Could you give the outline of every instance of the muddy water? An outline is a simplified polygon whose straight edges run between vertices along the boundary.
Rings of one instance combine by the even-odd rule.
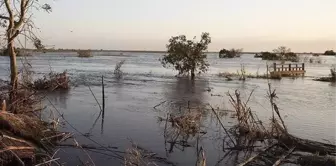
[[[49,72],[51,68],[55,71],[67,70],[74,85],[70,91],[52,93],[48,98],[72,125],[66,124],[64,130],[76,132],[78,142],[98,146],[97,144],[114,146],[123,151],[130,146],[130,139],[145,148],[180,165],[195,165],[196,157],[196,151],[194,147],[184,148],[174,148],[171,153],[166,153],[165,142],[163,135],[164,125],[157,120],[158,115],[163,117],[173,108],[167,103],[187,104],[189,100],[191,105],[195,106],[201,103],[210,103],[214,108],[231,109],[226,93],[239,89],[243,98],[247,98],[254,88],[250,103],[252,110],[258,114],[259,118],[267,121],[271,114],[270,105],[266,97],[267,87],[267,80],[253,79],[244,82],[238,81],[228,81],[216,75],[220,72],[235,72],[240,69],[240,65],[244,64],[248,73],[256,73],[263,74],[266,70],[266,62],[255,58],[251,55],[246,55],[236,59],[218,59],[216,55],[209,55],[208,60],[211,67],[207,73],[198,77],[194,82],[184,79],[173,77],[177,73],[169,69],[164,69],[159,62],[160,54],[142,53],[126,53],[122,56],[106,56],[97,53],[93,58],[77,58],[74,53],[47,53],[49,54],[38,55],[28,58],[33,67],[36,77]],[[335,142],[336,126],[335,112],[336,108],[336,88],[333,84],[313,81],[313,77],[328,76],[331,65],[336,63],[336,57],[320,57],[322,64],[306,64],[306,78],[284,79],[280,81],[271,81],[273,87],[276,88],[278,97],[277,102],[289,130],[294,135],[304,138],[320,141],[328,141]],[[218,124],[212,122],[210,113],[204,119],[204,124],[209,132],[199,141],[206,153],[208,165],[216,165],[217,161],[221,159],[224,154],[222,150],[222,141],[218,139],[218,135],[223,135],[223,131],[219,130]],[[81,151],[69,148],[62,148],[58,155],[69,165],[79,164],[78,156],[87,161],[85,154]],[[96,121],[99,114],[99,108],[88,87],[89,85],[97,98],[101,102],[101,75],[105,78],[106,109],[103,120],[101,117]],[[97,165],[119,165],[120,161],[105,154],[89,151],[92,158]],[[121,60],[127,60],[122,68],[125,73],[123,79],[115,80],[113,73],[115,63]],[[0,57],[0,79],[8,79],[8,57]],[[235,165],[235,159],[225,159],[218,165]],[[228,116],[223,118],[223,122],[228,126],[233,125],[233,120]],[[92,141],[80,135],[74,128],[83,133],[90,132]],[[156,109],[152,107],[163,101],[168,101]],[[195,140],[190,142],[195,146]],[[116,55],[120,53],[110,53]]]

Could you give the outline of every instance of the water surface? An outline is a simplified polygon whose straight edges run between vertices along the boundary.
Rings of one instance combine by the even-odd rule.
[[[77,141],[84,144],[98,145],[80,134],[73,128],[75,128],[82,133],[92,133],[91,139],[103,146],[111,145],[123,151],[130,146],[130,140],[180,165],[195,165],[196,157],[196,151],[194,147],[179,149],[175,148],[172,153],[166,153],[163,134],[164,125],[159,123],[157,117],[166,115],[167,111],[175,111],[168,104],[164,104],[156,109],[152,107],[161,102],[182,104],[186,105],[189,100],[192,106],[209,103],[215,108],[226,109],[232,109],[227,96],[227,92],[233,93],[237,88],[245,100],[253,89],[254,92],[249,103],[252,110],[258,114],[259,118],[267,122],[271,114],[269,102],[267,98],[268,82],[262,79],[249,79],[244,82],[236,80],[229,81],[217,76],[219,72],[237,72],[243,63],[247,72],[253,74],[257,73],[262,74],[266,72],[266,64],[274,63],[253,58],[253,55],[244,55],[240,58],[230,59],[220,59],[214,54],[209,54],[208,59],[210,66],[208,72],[198,77],[194,82],[187,79],[175,77],[176,71],[163,68],[158,60],[162,55],[154,53],[124,53],[128,56],[112,56],[102,55],[98,53],[93,58],[78,58],[75,53],[49,53],[28,57],[37,78],[53,70],[59,72],[67,70],[74,86],[69,92],[57,92],[49,95],[49,99],[72,125],[66,125],[63,130],[75,132]],[[322,63],[311,64],[306,63],[306,77],[297,79],[287,78],[271,81],[272,86],[276,89],[278,98],[277,103],[291,134],[304,138],[320,141],[327,141],[335,142],[336,126],[335,112],[336,106],[336,86],[330,83],[313,81],[313,77],[328,76],[331,65],[336,64],[336,57],[321,57]],[[208,165],[215,165],[224,154],[221,143],[217,136],[224,134],[219,129],[216,123],[211,122],[211,113],[204,119],[204,123],[208,129],[208,133],[201,139],[200,143],[206,151]],[[88,87],[90,86],[98,100],[101,101],[101,78],[102,74],[105,79],[106,110],[103,122],[101,118],[95,122],[99,114],[99,108]],[[86,158],[82,151],[66,148],[59,151],[59,156],[69,165],[79,164],[78,156]],[[104,154],[89,152],[96,165],[116,165],[121,162]],[[0,57],[0,79],[8,80],[9,57]],[[126,60],[122,68],[125,74],[122,80],[115,79],[113,72],[116,63],[122,60]],[[229,117],[223,117],[223,122],[227,125],[232,125],[233,120]],[[219,165],[236,165],[234,160],[225,160]]]

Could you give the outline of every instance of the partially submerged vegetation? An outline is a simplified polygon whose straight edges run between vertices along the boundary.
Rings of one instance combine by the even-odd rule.
[[[167,54],[163,56],[163,57],[160,61],[164,67],[168,67],[172,65],[176,71],[177,70],[179,75],[190,74],[192,80],[194,79],[197,71],[199,71],[199,73],[207,71],[209,65],[206,59],[207,55],[204,53],[208,50],[208,46],[211,42],[211,38],[209,33],[202,33],[200,41],[191,40],[187,40],[186,35],[174,36],[169,39],[169,44],[167,44]]]
[[[285,61],[298,62],[299,60],[299,59],[298,55],[291,51],[290,49],[283,46],[281,46],[276,49],[273,50],[273,52],[262,52],[254,57],[257,57],[255,58],[261,57],[263,61],[264,60],[278,60]]]
[[[237,154],[237,159],[235,165],[245,166],[250,165],[278,165],[282,164],[305,165],[315,163],[312,165],[335,165],[336,146],[332,144],[328,144],[310,140],[299,138],[289,133],[276,101],[278,97],[275,90],[274,91],[269,83],[269,89],[267,93],[270,105],[271,116],[269,122],[260,120],[256,112],[253,112],[249,106],[249,102],[253,94],[253,90],[250,94],[247,99],[243,100],[238,90],[233,93],[228,93],[229,100],[232,106],[233,110],[222,114],[220,109],[215,109],[209,105],[200,105],[196,107],[190,107],[189,101],[187,107],[179,106],[178,111],[173,108],[165,117],[159,117],[159,123],[163,122],[165,143],[169,145],[166,149],[167,153],[171,153],[175,148],[183,151],[186,148],[195,148],[197,152],[197,163],[201,163],[206,164],[205,155],[203,148],[199,141],[203,136],[207,137],[207,129],[214,130],[214,126],[208,127],[204,124],[206,118],[211,113],[216,120],[211,119],[210,121],[216,123],[219,128],[225,132],[224,136],[218,135],[215,140],[223,139],[223,150],[226,154],[217,163],[218,166],[225,158],[231,154]],[[236,125],[229,127],[224,125],[221,116],[228,116],[228,112],[236,120]],[[163,103],[161,103],[154,107],[155,109]]]
[[[121,79],[123,76],[123,71],[121,69],[122,66],[125,62],[125,60],[123,60],[119,61],[116,65],[114,70],[114,74],[116,79]]]
[[[21,84],[20,85],[16,94],[16,101],[8,104],[5,102],[10,100],[8,93],[2,92],[0,96],[0,100],[3,101],[1,105],[0,122],[0,131],[2,135],[2,139],[0,142],[0,159],[0,165],[33,165],[46,162],[49,163],[57,162],[58,159],[54,159],[52,153],[54,152],[54,148],[60,141],[64,140],[68,133],[60,132],[58,131],[59,119],[56,117],[52,117],[48,120],[40,118],[44,109],[41,103],[43,99],[43,95],[33,89]]]
[[[330,56],[335,55],[336,55],[336,53],[332,50],[328,50],[326,51],[325,51],[323,55],[332,55]]]
[[[328,77],[322,77],[314,79],[315,81],[330,82],[336,82],[336,68],[334,67],[335,68],[331,68],[330,71],[330,76]]]
[[[85,58],[93,57],[92,56],[92,54],[90,50],[79,50],[78,52],[77,50],[78,57]]]
[[[271,107],[272,115],[269,126],[265,126],[266,123],[261,123],[257,115],[251,111],[250,107],[248,107],[248,103],[253,91],[251,93],[246,102],[243,102],[238,91],[235,91],[234,95],[229,94],[231,104],[236,112],[237,125],[231,131],[238,137],[243,137],[250,141],[246,144],[243,142],[235,142],[233,146],[245,149],[246,148],[252,147],[257,144],[262,144],[264,148],[261,152],[255,154],[244,161],[240,165],[270,165],[268,164],[278,165],[281,163],[290,163],[299,165],[303,161],[314,160],[313,156],[317,154],[320,157],[328,160],[330,155],[336,155],[336,146],[331,144],[327,144],[295,137],[289,133],[281,115],[280,110],[275,101],[277,97],[275,90],[272,90],[270,83],[269,86],[268,96]],[[334,158],[332,163],[336,163]],[[316,159],[315,162],[319,162]],[[323,162],[319,163],[323,165]]]
[[[38,79],[33,82],[32,87],[37,90],[54,90],[59,89],[68,90],[70,87],[69,83],[69,79],[66,71],[65,71],[61,73],[56,73],[52,71],[51,72],[41,78]]]
[[[236,58],[241,56],[243,49],[235,49],[233,48],[229,50],[225,49],[220,50],[219,54],[219,58]]]

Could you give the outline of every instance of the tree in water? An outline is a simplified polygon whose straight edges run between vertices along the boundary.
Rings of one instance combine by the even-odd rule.
[[[20,34],[24,34],[24,36],[28,37],[33,43],[33,45],[39,49],[42,47],[41,41],[33,34],[32,29],[34,24],[30,20],[33,10],[38,8],[37,6],[41,7],[44,11],[51,12],[51,7],[47,4],[42,5],[40,4],[35,4],[39,1],[33,0],[17,0],[13,1],[9,0],[0,0],[0,17],[1,27],[7,28],[5,34],[6,34],[7,48],[8,54],[10,57],[10,68],[11,74],[10,79],[11,77],[10,83],[11,87],[10,100],[10,104],[15,101],[17,91],[18,87],[18,72],[16,58],[17,54],[15,50],[15,40]],[[19,6],[19,8],[15,7]],[[28,34],[25,33],[28,32]]]
[[[235,49],[233,48],[229,50],[224,49],[220,50],[219,54],[219,58],[233,58],[240,57],[242,53],[243,49]]]
[[[273,52],[279,56],[280,57],[282,58],[280,59],[285,59],[285,55],[291,52],[291,49],[284,46],[279,46],[278,48],[273,50]]]
[[[336,55],[336,53],[332,50],[328,50],[324,52],[324,55]]]
[[[195,78],[195,74],[199,69],[199,72],[206,72],[209,65],[206,60],[207,56],[205,53],[208,49],[208,45],[212,42],[209,33],[202,33],[200,41],[195,41],[196,37],[192,40],[187,40],[186,35],[174,36],[169,39],[169,44],[167,44],[167,54],[163,56],[160,60],[163,66],[166,67],[173,65],[175,69],[179,71],[179,75],[184,74],[189,74],[189,72],[191,76],[191,80]]]

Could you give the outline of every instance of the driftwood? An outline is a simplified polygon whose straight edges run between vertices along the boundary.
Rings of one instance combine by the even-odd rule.
[[[334,166],[336,165],[336,161],[335,158],[322,156],[312,155],[310,156],[303,156],[298,159],[298,164],[306,166],[315,166],[319,165],[328,166]]]
[[[280,138],[279,139],[280,142],[284,144],[288,147],[292,147],[295,146],[297,151],[309,152],[314,154],[317,153],[321,155],[335,155],[336,151],[336,147],[335,145],[323,143],[315,141],[298,138],[291,135],[287,135],[289,136],[284,136]]]
[[[295,147],[294,147],[290,149],[287,154],[284,155],[276,161],[273,165],[273,166],[277,166],[288,156],[294,151]]]
[[[264,153],[276,145],[277,144],[273,144],[269,146],[257,154],[251,157],[242,163],[238,165],[240,166],[244,166],[251,162],[256,158],[263,153]]]

